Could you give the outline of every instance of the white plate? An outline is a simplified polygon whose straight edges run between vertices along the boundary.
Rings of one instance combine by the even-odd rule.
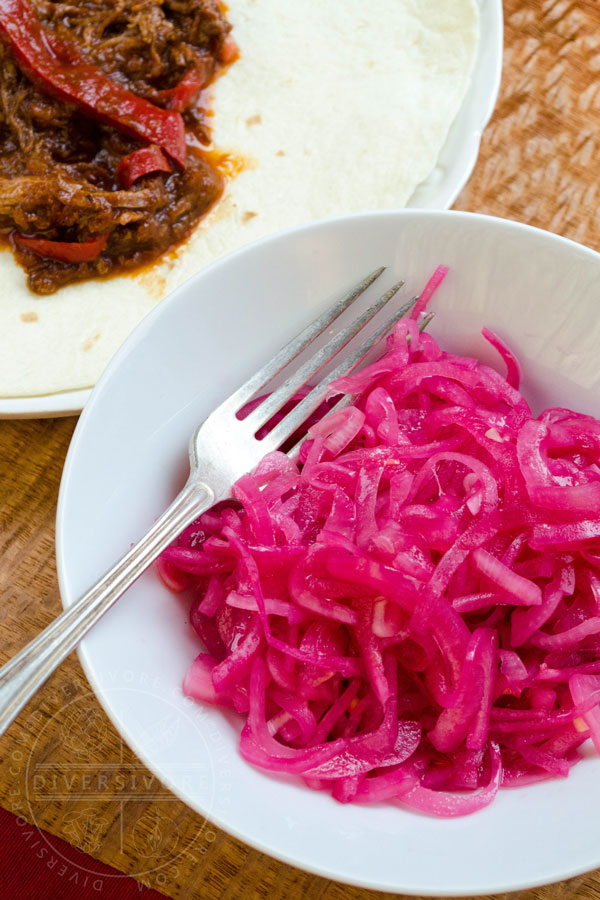
[[[512,222],[464,213],[405,211],[368,213],[309,225],[256,243],[207,268],[158,307],[136,329],[107,368],[82,415],[67,458],[60,492],[57,521],[57,558],[61,594],[67,607],[145,531],[182,485],[187,471],[186,444],[195,424],[343,289],[383,262],[390,267],[369,293],[382,291],[400,275],[406,279],[406,296],[416,293],[439,262],[452,268],[436,299],[433,332],[449,350],[495,358],[478,333],[484,323],[504,337],[519,354],[525,375],[524,391],[535,407],[567,404],[600,417],[600,320],[596,313],[600,286],[600,255],[559,237]],[[152,571],[139,581],[83,642],[79,658],[111,721],[148,767],[195,811],[255,847],[306,870],[357,885],[410,894],[457,895],[500,893],[563,879],[600,865],[600,760],[592,754],[562,780],[502,792],[490,807],[466,819],[438,820],[388,805],[343,806],[293,780],[268,776],[245,763],[237,752],[237,718],[184,699],[180,683],[199,646],[187,619],[187,604],[164,589]]]
[[[480,10],[480,38],[477,57],[470,86],[440,154],[437,166],[428,178],[416,189],[407,206],[411,208],[445,209],[451,206],[473,171],[478,154],[482,133],[490,118],[496,103],[501,80],[503,39],[503,16],[501,0],[477,0]],[[19,398],[0,398],[0,418],[33,418],[66,416],[80,412],[90,396],[90,388],[53,394]]]

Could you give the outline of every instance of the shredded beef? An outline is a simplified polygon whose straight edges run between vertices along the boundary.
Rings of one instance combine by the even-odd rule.
[[[183,115],[189,136],[186,168],[169,174],[158,173],[143,175],[128,191],[121,188],[115,174],[120,161],[144,144],[82,114],[75,108],[48,95],[21,71],[8,45],[0,41],[0,233],[16,231],[57,241],[84,241],[101,234],[110,234],[106,248],[96,261],[72,264],[48,259],[15,244],[15,256],[27,271],[30,289],[48,295],[67,283],[139,266],[154,259],[185,238],[222,193],[223,180],[199,145],[209,143],[202,93]],[[32,4],[42,24],[60,42],[76,47],[81,56],[127,89],[159,106],[167,106],[168,91],[176,86],[188,71],[202,65],[210,75],[216,71],[230,27],[214,0],[84,0],[72,3],[35,0]]]

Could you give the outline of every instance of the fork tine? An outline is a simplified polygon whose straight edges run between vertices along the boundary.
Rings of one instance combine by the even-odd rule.
[[[340,400],[331,407],[323,417],[324,418],[340,410],[345,408],[353,403],[355,398],[350,394],[345,394],[340,399]],[[288,457],[293,460],[298,456],[300,448],[307,436],[303,435],[291,449],[287,453]]]
[[[423,332],[431,322],[435,316],[435,312],[432,311],[427,314],[421,321],[418,327],[419,328],[419,332]]]
[[[303,385],[338,353],[342,348],[346,346],[363,327],[373,317],[383,308],[402,286],[405,282],[399,281],[388,290],[376,301],[367,308],[364,312],[335,335],[300,367],[288,377],[282,385],[274,391],[252,412],[243,420],[246,427],[255,432],[271,418],[286,402],[290,400]]]
[[[381,338],[390,327],[410,310],[418,300],[418,296],[414,296],[374,335],[365,341],[357,351],[357,355],[364,351],[358,360],[350,366],[350,370],[359,365],[369,351]],[[355,396],[351,394],[345,394],[327,411],[326,416],[345,408],[354,402]],[[305,438],[304,435],[288,452],[288,456],[292,458],[296,456]],[[435,315],[432,311],[422,321],[419,326],[419,331],[423,331]],[[341,372],[337,376],[332,372],[328,378],[324,380],[326,387],[337,377],[347,373]],[[409,343],[409,335],[406,339]],[[317,388],[322,387],[318,384]]]
[[[291,362],[362,294],[381,274],[386,268],[382,266],[372,272],[352,288],[338,301],[307,326],[287,344],[266,364],[223,402],[220,408],[236,412],[287,365]]]
[[[272,448],[277,448],[298,429],[307,418],[316,410],[323,400],[331,383],[349,372],[358,365],[375,345],[397,321],[401,319],[414,305],[419,297],[414,296],[395,313],[373,334],[369,336],[354,352],[344,359],[292,410],[270,431],[265,440]],[[350,403],[352,398],[343,397],[334,407],[332,412]]]

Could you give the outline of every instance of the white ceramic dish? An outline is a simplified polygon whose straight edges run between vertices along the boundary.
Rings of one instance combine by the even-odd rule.
[[[441,152],[437,166],[426,181],[419,185],[408,204],[408,208],[445,209],[451,206],[473,171],[478,154],[482,133],[490,118],[496,103],[501,80],[503,39],[503,16],[501,0],[477,0],[480,7],[481,32],[477,58],[470,87]],[[18,398],[0,398],[0,418],[32,418],[65,416],[79,413],[89,398],[91,389],[83,389],[52,394]]]
[[[409,296],[419,289],[439,262],[452,268],[436,299],[433,332],[452,352],[479,354],[494,364],[494,356],[478,333],[484,323],[508,340],[523,364],[525,393],[535,407],[567,404],[600,417],[600,316],[600,255],[557,236],[508,221],[465,213],[405,211],[363,214],[309,225],[254,244],[202,271],[145,319],[109,364],[82,415],[69,452],[60,491],[57,522],[57,562],[62,598],[67,606],[145,530],[176,493],[187,473],[187,441],[196,423],[343,289],[383,262],[390,266],[368,296],[383,290],[401,274]],[[403,893],[453,896],[507,892],[561,879],[600,866],[600,760],[591,753],[566,779],[501,793],[490,807],[466,819],[437,820],[390,806],[344,806],[289,779],[272,777],[248,766],[237,753],[239,722],[221,711],[187,701],[181,694],[181,680],[199,645],[187,621],[187,604],[164,589],[153,572],[148,572],[86,638],[79,651],[83,666],[109,717],[145,764],[195,811],[255,847],[302,868],[352,884]]]

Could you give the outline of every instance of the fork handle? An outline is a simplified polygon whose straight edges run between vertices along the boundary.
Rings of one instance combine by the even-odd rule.
[[[188,524],[214,503],[214,493],[205,483],[191,479],[174,501],[149,530],[102,578],[0,669],[0,734],[1,736],[27,702],[102,616]]]

